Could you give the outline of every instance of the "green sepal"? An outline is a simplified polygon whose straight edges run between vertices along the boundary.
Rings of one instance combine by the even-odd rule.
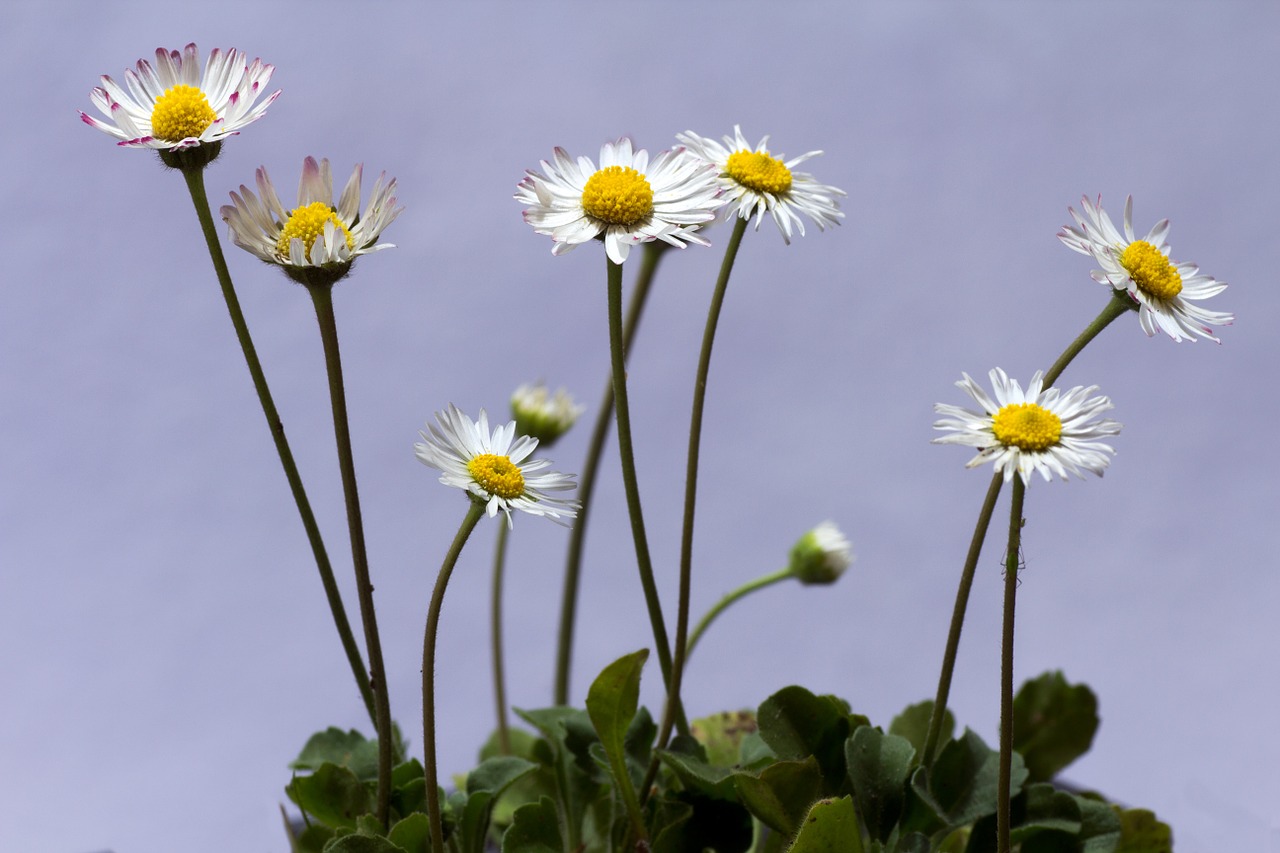
[[[289,797],[305,812],[324,824],[334,827],[347,827],[354,828],[358,817],[371,811],[368,788],[350,769],[331,763],[323,763],[312,775],[295,777],[285,789]]]
[[[812,805],[787,853],[863,853],[862,837],[855,808],[851,796],[819,800]]]
[[[888,733],[906,738],[916,751],[918,757],[923,751],[934,706],[932,699],[909,706],[894,718],[889,727]],[[955,725],[954,717],[949,709],[944,711],[938,743],[946,743],[953,737]]]
[[[905,737],[881,732],[878,728],[864,726],[857,729],[846,742],[845,749],[849,778],[852,784],[856,807],[871,837],[882,842],[887,842],[891,833],[898,824],[905,810],[907,785],[917,751]]]
[[[512,824],[503,835],[501,847],[502,853],[563,853],[564,848],[559,826],[557,811],[554,801],[548,797],[543,797],[537,802],[524,805],[514,811]]]
[[[1099,724],[1096,696],[1087,685],[1070,685],[1060,671],[1046,673],[1023,684],[1014,699],[1013,711],[1014,749],[1023,756],[1031,782],[1049,781],[1060,771],[1089,750]]]
[[[811,755],[800,761],[778,761],[766,767],[759,774],[735,770],[733,777],[738,795],[751,814],[772,829],[789,837],[796,832],[815,801],[821,797],[823,785],[822,774],[816,758]]]

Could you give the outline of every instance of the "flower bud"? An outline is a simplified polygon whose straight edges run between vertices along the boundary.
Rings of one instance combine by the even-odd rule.
[[[521,385],[513,394],[511,400],[512,416],[516,423],[516,434],[531,436],[536,439],[545,447],[550,445],[571,428],[578,418],[585,410],[585,406],[575,404],[571,396],[563,389],[558,389],[552,396],[544,382],[533,385]]]
[[[792,548],[790,553],[789,572],[804,584],[833,584],[853,561],[850,542],[833,522],[825,521],[802,536]]]

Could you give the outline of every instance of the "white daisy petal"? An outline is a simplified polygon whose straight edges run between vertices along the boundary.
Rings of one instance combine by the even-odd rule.
[[[1086,197],[1082,200],[1083,213],[1068,209],[1077,226],[1065,226],[1057,237],[1074,251],[1091,256],[1103,268],[1092,272],[1092,279],[1129,295],[1139,313],[1139,325],[1148,337],[1162,331],[1176,342],[1205,338],[1219,342],[1209,327],[1231,325],[1233,314],[1211,311],[1189,304],[1189,300],[1201,300],[1220,293],[1227,284],[1199,274],[1195,264],[1177,263],[1168,258],[1169,248],[1166,241],[1169,228],[1168,219],[1156,223],[1143,240],[1135,240],[1132,225],[1132,196],[1126,198],[1123,237],[1101,206],[1100,197],[1095,204]]]
[[[450,403],[448,410],[436,413],[436,423],[420,434],[424,441],[415,444],[415,454],[421,462],[442,472],[439,482],[464,490],[485,504],[488,516],[493,517],[500,511],[506,515],[508,526],[512,526],[512,510],[543,516],[563,525],[578,513],[579,505],[575,500],[554,497],[549,493],[575,489],[574,476],[555,472],[537,473],[551,463],[542,460],[523,462],[538,444],[536,439],[526,436],[515,439],[515,421],[497,427],[490,433],[486,411],[482,410],[476,423]]]
[[[101,86],[91,91],[91,101],[111,121],[105,122],[80,113],[83,122],[119,139],[118,145],[174,151],[217,142],[235,134],[262,116],[280,92],[276,91],[252,110],[275,68],[256,59],[250,64],[241,50],[213,50],[202,73],[197,46],[192,42],[182,51],[157,49],[155,67],[140,59],[135,68],[124,71],[128,92],[108,76],[101,77]]]
[[[818,184],[810,174],[792,171],[792,167],[823,152],[813,151],[788,161],[781,155],[776,157],[767,151],[768,135],[752,150],[739,126],[734,126],[734,137],[724,136],[724,145],[689,131],[676,135],[692,157],[714,164],[727,204],[734,206],[740,219],[756,218],[755,227],[757,231],[766,212],[770,213],[784,240],[789,245],[794,231],[804,236],[804,225],[799,215],[803,213],[823,231],[827,225],[837,225],[844,216],[835,197],[847,194],[836,187]]]
[[[701,225],[714,219],[716,209],[722,204],[713,166],[687,160],[680,151],[663,151],[651,161],[646,150],[634,150],[631,141],[625,137],[601,146],[599,170],[589,158],[579,156],[575,161],[563,148],[555,148],[552,161],[540,161],[541,171],[528,170],[513,198],[525,205],[524,218],[536,232],[553,238],[552,254],[560,255],[587,241],[598,238],[604,242],[607,256],[615,263],[624,263],[633,245],[660,239],[682,248],[686,241],[707,245],[705,238],[692,236]]]
[[[1056,475],[1065,481],[1070,473],[1083,478],[1083,470],[1102,476],[1114,449],[1098,439],[1118,434],[1122,426],[1118,422],[1096,417],[1114,406],[1105,396],[1089,397],[1098,387],[1074,387],[1064,394],[1055,388],[1041,390],[1043,373],[1035,373],[1026,392],[999,367],[989,372],[995,401],[965,373],[957,384],[983,408],[982,413],[943,403],[935,404],[935,413],[940,416],[933,428],[948,433],[933,440],[937,444],[955,444],[977,448],[979,452],[965,466],[971,468],[990,460],[1008,483],[1016,471],[1026,485],[1035,470],[1047,481]]]

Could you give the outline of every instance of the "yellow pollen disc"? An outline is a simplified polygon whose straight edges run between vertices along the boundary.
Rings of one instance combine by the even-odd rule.
[[[993,431],[995,436],[1003,445],[1014,446],[1027,451],[1041,451],[1057,444],[1060,439],[1062,426],[1060,418],[1051,412],[1031,402],[1004,406],[993,417]]]
[[[653,191],[645,176],[632,167],[609,166],[594,173],[587,181],[582,194],[582,206],[586,213],[611,225],[632,226],[642,221],[653,212]]]
[[[792,185],[792,175],[788,168],[779,160],[771,156],[766,152],[756,152],[741,150],[730,155],[725,167],[726,175],[745,187],[760,192],[767,192],[775,195],[788,192]]]
[[[170,88],[157,98],[151,117],[152,136],[168,142],[179,142],[184,139],[199,136],[218,118],[201,89],[180,84]]]
[[[297,208],[291,212],[278,237],[276,244],[277,253],[283,258],[288,258],[291,240],[296,237],[302,239],[304,244],[304,253],[309,257],[314,241],[324,233],[324,226],[327,221],[333,221],[336,230],[344,236],[348,249],[354,249],[354,241],[347,228],[331,207],[321,202],[314,202],[306,206]]]
[[[1120,258],[1120,263],[1140,289],[1149,295],[1167,301],[1177,296],[1182,289],[1182,280],[1175,266],[1155,246],[1145,241],[1135,241],[1127,246]]]
[[[468,471],[477,484],[491,494],[508,500],[523,496],[525,492],[525,481],[519,468],[510,461],[509,457],[493,454],[481,454],[472,458],[467,464]]]

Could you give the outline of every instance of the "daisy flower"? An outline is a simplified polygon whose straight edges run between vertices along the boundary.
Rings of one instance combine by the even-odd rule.
[[[255,106],[275,68],[255,58],[250,64],[242,51],[213,49],[201,74],[199,50],[193,42],[181,51],[156,49],[156,67],[144,60],[124,72],[128,92],[107,75],[101,78],[102,85],[91,90],[91,100],[108,122],[79,113],[85,123],[119,139],[118,145],[174,151],[220,142],[260,118],[280,93],[279,89]]]
[[[713,167],[687,155],[682,148],[661,152],[651,163],[646,150],[633,151],[631,139],[624,138],[602,145],[598,170],[588,157],[571,158],[564,149],[556,147],[552,161],[541,160],[541,171],[528,170],[513,198],[527,206],[522,216],[538,233],[553,237],[553,254],[560,255],[593,238],[602,237],[609,260],[622,265],[633,245],[658,240],[683,248],[687,242],[709,245],[695,230],[714,219],[714,211],[721,203]]]
[[[966,464],[969,468],[993,460],[996,472],[1003,472],[1005,482],[1009,482],[1016,470],[1026,485],[1033,471],[1038,471],[1047,482],[1054,473],[1066,481],[1069,473],[1083,478],[1082,470],[1101,476],[1115,450],[1098,439],[1118,434],[1122,425],[1110,419],[1097,420],[1097,415],[1114,407],[1105,395],[1086,399],[1098,386],[1076,387],[1062,395],[1057,388],[1042,390],[1042,372],[1035,372],[1026,392],[999,367],[989,373],[994,390],[994,400],[966,374],[956,385],[968,393],[982,408],[981,412],[941,403],[935,405],[935,413],[944,416],[933,424],[935,429],[953,433],[933,440],[936,444],[957,444],[978,448],[979,453]]]
[[[685,145],[691,155],[712,163],[717,167],[719,180],[730,208],[736,207],[737,216],[749,220],[755,214],[757,231],[766,212],[770,213],[788,246],[794,229],[804,236],[804,226],[799,214],[804,213],[823,231],[826,225],[837,225],[844,216],[835,197],[847,194],[838,188],[817,183],[810,174],[792,171],[796,166],[823,152],[813,151],[789,160],[782,155],[775,157],[767,150],[768,136],[763,137],[753,151],[739,127],[735,124],[733,137],[723,136],[723,144],[688,131],[677,135],[677,139]]]
[[[489,517],[494,517],[500,510],[507,515],[508,528],[512,526],[511,510],[516,510],[547,517],[560,523],[561,517],[574,518],[579,507],[576,501],[552,497],[548,493],[574,489],[573,475],[552,472],[538,473],[551,464],[548,460],[527,460],[538,445],[538,440],[527,436],[516,437],[515,421],[496,427],[491,434],[486,413],[482,408],[476,423],[450,403],[448,410],[436,413],[436,425],[428,424],[429,432],[419,432],[424,441],[415,445],[415,454],[421,462],[442,472],[440,482],[466,491],[476,500],[485,503]]]
[[[256,170],[257,196],[244,185],[230,194],[233,204],[220,207],[220,215],[229,225],[232,242],[268,263],[280,265],[291,278],[304,284],[317,283],[316,279],[336,281],[347,274],[355,257],[395,246],[377,242],[381,233],[404,209],[397,205],[395,178],[387,180],[384,172],[377,178],[362,217],[359,210],[363,165],[356,165],[335,208],[333,204],[333,184],[329,161],[306,157],[299,185],[297,207],[287,211],[281,203],[264,166]]]
[[[548,446],[568,431],[587,408],[575,402],[565,389],[560,388],[553,395],[544,383],[540,382],[534,385],[525,384],[518,387],[509,401],[518,432],[536,439]]]
[[[1069,248],[1094,258],[1103,268],[1092,273],[1094,280],[1127,293],[1137,306],[1141,328],[1149,337],[1161,330],[1177,342],[1203,337],[1219,342],[1209,329],[1210,325],[1230,325],[1234,318],[1232,314],[1206,310],[1195,303],[1220,293],[1228,285],[1200,273],[1196,264],[1171,262],[1166,238],[1169,228],[1168,219],[1157,222],[1143,239],[1136,241],[1132,225],[1132,199],[1130,195],[1126,200],[1122,236],[1102,207],[1099,196],[1097,203],[1082,198],[1083,214],[1068,208],[1077,227],[1065,226],[1057,236]]]
[[[853,562],[850,543],[834,522],[824,521],[806,533],[795,543],[790,552],[788,571],[806,585],[834,583]]]

